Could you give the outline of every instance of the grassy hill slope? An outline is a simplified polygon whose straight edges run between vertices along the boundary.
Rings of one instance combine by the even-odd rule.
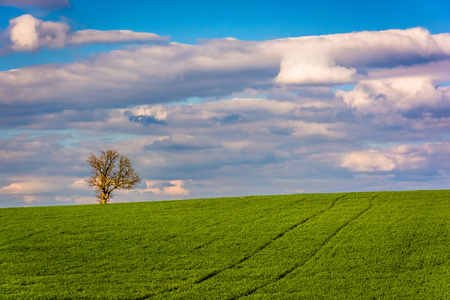
[[[0,209],[0,299],[291,299],[450,299],[450,190],[438,191],[382,192],[327,194],[307,194],[118,204]]]

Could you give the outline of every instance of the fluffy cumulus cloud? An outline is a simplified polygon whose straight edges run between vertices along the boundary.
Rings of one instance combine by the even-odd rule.
[[[27,14],[28,15],[23,15],[14,19],[10,20],[9,33],[12,45],[11,46],[12,50],[17,51],[31,51],[46,46],[52,48],[60,48],[64,46],[68,38],[69,27],[67,24],[49,21],[45,22],[35,18],[31,15]]]
[[[86,60],[66,64],[42,65],[0,72],[0,151],[1,205],[73,203],[94,203],[93,192],[86,187],[84,179],[90,172],[85,160],[88,155],[106,149],[115,149],[130,158],[144,182],[134,191],[119,191],[114,201],[139,201],[239,195],[345,191],[425,188],[446,188],[450,177],[448,128],[450,124],[450,34],[433,35],[421,28],[410,29],[304,37],[257,42],[241,41],[232,38],[204,41],[196,45],[174,43],[144,44],[99,54]],[[140,38],[133,32],[124,32],[122,38],[118,32],[81,31],[74,33],[58,22],[47,24],[30,16],[11,27],[18,30],[17,48],[57,47],[62,39],[63,44],[99,41],[106,42]],[[19,31],[36,33],[29,36]]]
[[[11,20],[7,29],[11,43],[10,48],[14,51],[34,51],[44,47],[55,48],[61,48],[70,45],[84,44],[105,43],[145,42],[150,41],[159,41],[166,40],[166,37],[162,37],[152,33],[139,32],[135,32],[128,30],[110,30],[106,31],[94,30],[81,30],[73,32],[68,24],[63,22],[42,21],[29,14],[26,14]]]
[[[444,143],[431,143],[419,146],[409,145],[404,145],[393,147],[386,149],[374,149],[363,151],[348,153],[343,154],[340,166],[356,172],[387,172],[395,170],[417,170],[424,169],[437,172],[448,169],[449,166],[448,159],[450,151],[450,143],[446,142]]]
[[[351,171],[362,172],[392,171],[402,165],[412,169],[418,168],[420,163],[423,162],[424,158],[413,155],[406,155],[403,153],[398,153],[392,148],[392,152],[388,151],[383,151],[371,150],[358,152],[354,152],[344,155],[340,166],[350,169]]]
[[[314,37],[306,37],[285,39],[271,42],[266,45],[268,51],[281,56],[280,72],[276,78],[277,82],[281,84],[328,84],[351,83],[356,81],[358,76],[364,74],[366,68],[381,67],[390,67],[402,64],[408,64],[417,59],[432,60],[450,55],[450,34],[430,35],[427,30],[419,28],[405,30],[390,30],[378,32],[362,32]]]
[[[450,109],[450,91],[449,87],[439,87],[430,77],[399,77],[395,78],[386,78],[360,81],[354,90],[348,92],[338,91],[335,95],[341,96],[346,104],[352,108],[363,114],[369,114],[373,113],[380,114],[386,114],[395,111],[404,112],[419,108],[426,110],[434,110],[443,108]]]

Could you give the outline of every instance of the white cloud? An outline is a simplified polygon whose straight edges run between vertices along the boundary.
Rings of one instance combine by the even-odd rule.
[[[183,187],[187,183],[183,180],[179,180],[163,181],[160,180],[156,181],[152,181],[148,180],[144,183],[146,183],[146,188],[138,191],[142,193],[150,192],[159,195],[174,197],[175,196],[186,196],[189,194],[189,190]]]
[[[409,170],[444,169],[450,166],[449,165],[446,158],[450,150],[450,143],[430,143],[418,146],[410,145],[402,145],[393,147],[386,149],[375,149],[364,151],[360,151],[343,154],[341,157],[340,167],[344,167],[354,172],[385,172],[397,170]]]
[[[28,204],[35,202],[41,202],[45,200],[46,198],[47,197],[32,195],[24,195],[22,198],[25,203],[30,203]]]
[[[392,113],[396,111],[405,111],[421,107],[435,108],[445,106],[450,107],[450,91],[448,87],[443,88],[437,87],[435,83],[429,78],[425,77],[398,77],[394,78],[388,78],[360,81],[353,90],[348,92],[340,91],[336,91],[336,96],[342,97],[344,101],[349,107],[354,108],[359,112],[366,114],[373,113],[380,114]]]
[[[10,20],[8,30],[11,42],[11,49],[14,51],[34,51],[44,47],[55,48],[62,48],[68,45],[103,43],[117,43],[134,42],[157,41],[167,40],[167,37],[162,37],[152,33],[136,32],[128,30],[110,30],[106,31],[94,30],[83,30],[72,32],[68,24],[61,22],[43,21],[36,18],[29,14],[26,14]]]
[[[167,109],[165,106],[157,105],[154,105],[150,106],[138,106],[131,109],[128,111],[131,113],[135,116],[142,117],[150,117],[154,118],[154,120],[158,121],[162,121],[166,120],[168,112],[167,113]]]
[[[343,160],[340,166],[346,168],[350,169],[351,171],[362,172],[388,171],[391,171],[398,166],[397,165],[394,159],[390,157],[386,154],[373,151],[367,151],[363,152],[355,152],[348,154],[344,155]]]
[[[15,202],[22,201],[27,203],[36,202],[43,202],[52,203],[53,201],[77,203],[77,199],[85,197],[85,195],[93,194],[93,190],[88,188],[85,182],[85,178],[75,178],[63,173],[59,176],[55,176],[47,175],[45,170],[41,170],[42,175],[17,175],[6,178],[5,182],[9,182],[10,183],[0,189],[0,196],[5,197],[12,196],[15,200]],[[54,162],[58,160],[58,157],[54,157]],[[95,201],[90,202],[95,204]]]
[[[81,30],[76,32],[72,35],[68,41],[68,44],[81,44],[104,43],[110,43],[133,42],[158,41],[166,40],[169,38],[156,35],[157,34],[142,32],[135,32],[128,30],[109,30],[105,31],[88,29],[89,30]]]
[[[246,98],[237,97],[227,100],[223,100],[202,104],[202,110],[206,109],[209,111],[216,111],[219,113],[215,116],[239,112],[244,112],[248,111],[252,112],[256,110],[260,111],[264,111],[279,115],[284,114],[290,114],[295,110],[300,108],[302,106],[300,104],[291,102],[285,102],[260,98]]]
[[[336,84],[349,83],[355,81],[356,77],[356,68],[347,68],[340,66],[334,66],[319,64],[312,64],[305,62],[298,62],[294,60],[284,59],[281,63],[281,70],[275,81],[281,84]]]
[[[80,190],[91,190],[88,185],[86,181],[86,178],[80,178],[82,179],[78,179],[69,186],[69,188]]]
[[[37,179],[35,180],[30,180],[18,182],[11,183],[11,184],[5,187],[1,188],[0,192],[4,194],[24,195],[45,194],[53,192],[58,190],[58,186],[51,182],[42,181]]]
[[[42,47],[59,48],[63,47],[66,42],[68,33],[70,28],[67,24],[55,22],[44,22],[28,14],[26,14],[11,20],[8,28],[12,44],[11,47],[13,51],[32,51]]]
[[[358,69],[377,66],[382,67],[406,64],[412,60],[419,58],[433,59],[443,55],[450,55],[450,34],[430,35],[427,30],[419,28],[404,30],[391,30],[375,32],[361,32],[342,34],[293,38],[271,41],[264,44],[264,50],[273,55],[277,55],[281,58],[280,71],[275,81],[282,84],[338,84],[356,82]]]
[[[36,31],[36,28],[39,20],[35,19],[30,15],[24,15],[10,21],[10,36],[12,43],[12,50],[31,50],[36,49],[39,45],[38,35]]]

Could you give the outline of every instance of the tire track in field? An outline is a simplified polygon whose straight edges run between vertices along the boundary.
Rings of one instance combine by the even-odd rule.
[[[266,248],[289,232],[293,230],[299,226],[305,223],[309,220],[333,208],[338,200],[340,200],[348,196],[347,194],[341,196],[334,199],[330,206],[305,219],[300,222],[293,225],[284,231],[279,234],[274,238],[255,250],[254,252],[246,256],[235,263],[225,268],[214,271],[210,273],[195,281],[194,284],[198,284],[203,282],[225,271],[233,268],[242,263],[246,261]],[[180,286],[175,286],[162,291],[150,293],[144,296],[136,299],[139,300],[143,300],[148,299],[157,295],[166,294],[179,290]],[[304,198],[301,199],[304,200]]]
[[[219,240],[216,238],[214,239],[213,239],[198,246],[194,247],[191,251],[192,252],[206,247],[212,244],[217,241]]]
[[[251,290],[241,295],[234,297],[230,298],[230,300],[234,300],[240,298],[248,296],[254,293],[258,290],[276,282],[282,279],[297,269],[302,267],[317,256],[318,253],[340,232],[351,223],[356,220],[371,208],[373,207],[373,200],[381,195],[383,193],[379,193],[370,199],[368,207],[363,210],[352,218],[339,227],[329,236],[327,238],[306,260],[299,264],[294,265],[294,266],[278,276],[273,280],[265,284]]]
[[[170,288],[169,288],[163,291],[153,292],[141,297],[135,298],[133,299],[138,300],[143,300],[148,299],[155,296],[162,294],[164,294],[172,292],[179,289],[179,286],[174,287]]]
[[[272,240],[260,247],[255,251],[251,254],[245,257],[232,265],[225,268],[214,271],[206,275],[198,280],[193,283],[195,284],[200,283],[222,272],[232,268],[243,262],[247,260],[252,256],[261,251],[272,243],[277,239],[278,239],[285,234],[296,227],[304,223],[308,220],[334,207],[335,203],[339,200],[347,196],[348,195],[344,195],[336,198],[329,207],[311,216],[299,223],[292,226],[285,231],[281,233],[276,237]],[[158,295],[171,293],[180,289],[180,286],[173,286],[175,287],[168,288],[164,290],[150,293],[145,295],[141,297],[136,298],[136,300],[144,300]],[[196,247],[191,251],[194,251],[207,246],[217,240],[213,240],[208,243]],[[300,199],[293,202],[290,206],[294,205],[300,201],[305,199],[304,197]]]
[[[333,208],[336,202],[348,196],[348,193],[337,198],[332,202],[330,206],[303,220],[302,221],[291,226],[284,231],[280,233],[271,240],[267,242],[258,248],[253,252],[233,264],[226,267],[222,269],[216,270],[202,277],[194,282],[195,284],[199,284],[227,270],[234,268],[238,265],[243,263],[262,251],[266,248],[289,232],[313,218]]]
[[[249,259],[266,248],[275,241],[294,229],[300,225],[334,207],[336,202],[341,199],[348,196],[347,194],[341,196],[334,199],[330,206],[298,223],[293,225],[283,232],[277,235],[275,238],[258,248],[252,253],[233,264],[225,268],[214,271],[206,275],[194,282],[194,284],[198,284],[207,280],[211,278],[220,273],[233,268]],[[170,293],[180,289],[180,286],[175,286],[161,291],[155,292],[150,293],[141,297],[136,298],[136,300],[144,300],[158,295]],[[196,250],[207,245],[200,245],[192,250]],[[306,198],[302,198],[296,201],[291,205],[297,204],[300,200],[304,200]],[[215,241],[212,241],[210,244]]]

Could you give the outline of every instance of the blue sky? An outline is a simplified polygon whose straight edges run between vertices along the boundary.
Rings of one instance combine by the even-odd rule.
[[[85,160],[91,152],[113,148],[130,157],[143,177],[143,184],[134,191],[119,192],[114,202],[287,193],[448,188],[450,143],[447,131],[450,124],[450,3],[444,1],[338,1],[128,1],[22,0],[0,0],[0,180],[0,206],[50,205],[96,203],[84,181],[90,172]]]

